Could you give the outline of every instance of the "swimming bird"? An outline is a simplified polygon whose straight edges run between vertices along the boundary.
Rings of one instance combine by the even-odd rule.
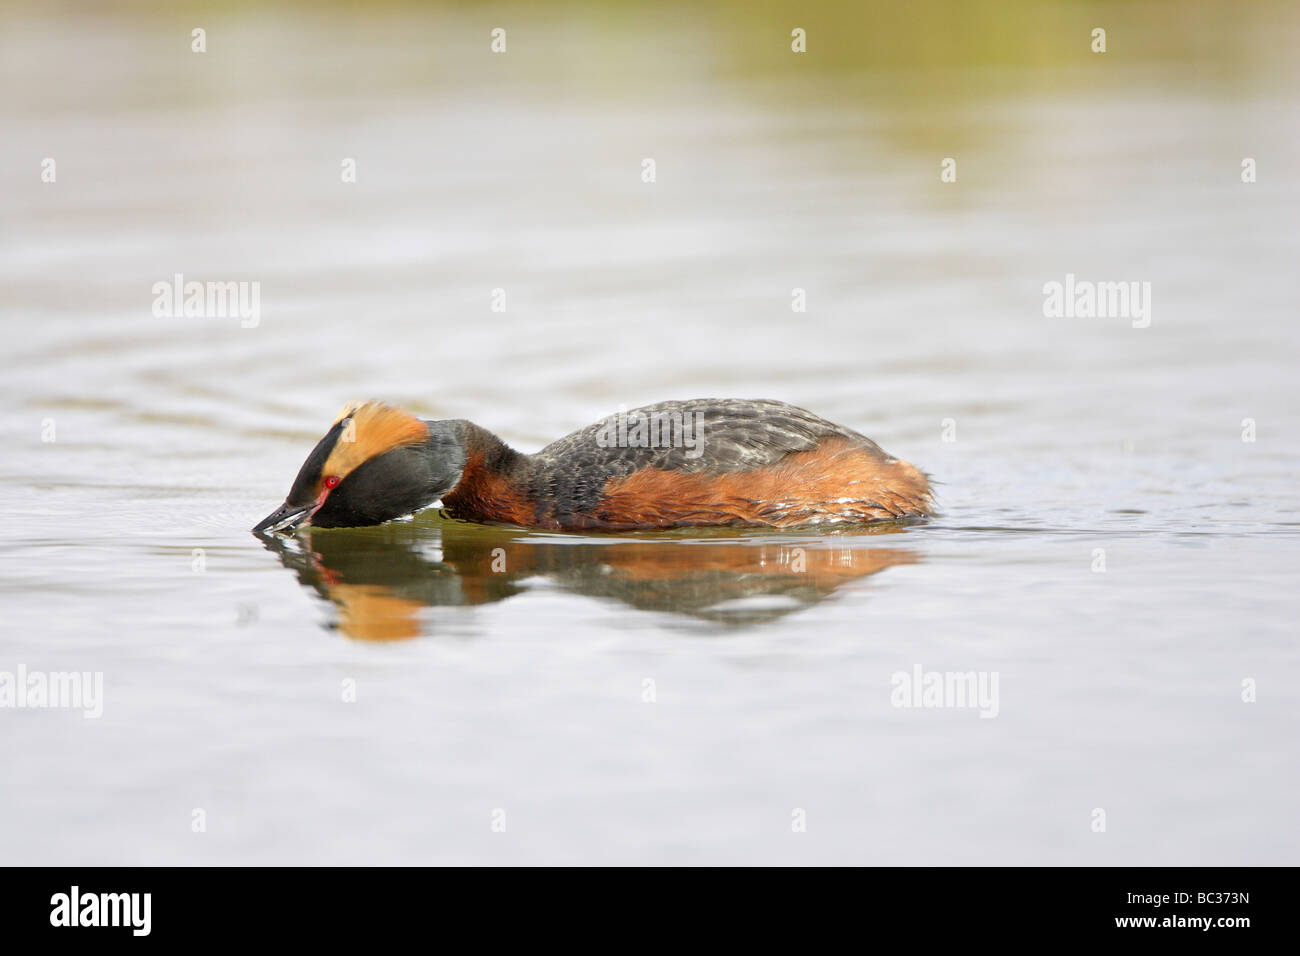
[[[319,528],[376,525],[438,504],[453,518],[554,530],[613,531],[708,526],[764,526],[781,528],[851,524],[930,516],[934,500],[927,476],[915,466],[891,456],[865,436],[789,404],[763,400],[701,399],[665,402],[623,412],[557,440],[533,455],[517,452],[487,430],[466,420],[423,420],[400,408],[376,401],[348,404],[305,460],[283,505],[255,525],[253,532],[282,531],[306,524]]]

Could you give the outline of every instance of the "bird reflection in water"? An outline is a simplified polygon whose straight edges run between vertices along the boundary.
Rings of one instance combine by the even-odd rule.
[[[259,535],[263,542],[299,580],[337,607],[338,628],[350,638],[381,641],[414,638],[430,630],[421,613],[428,607],[479,605],[504,600],[525,590],[540,578],[563,590],[596,598],[615,599],[640,610],[673,613],[720,625],[745,625],[774,620],[819,602],[845,584],[893,566],[918,562],[921,556],[908,548],[880,545],[882,536],[903,530],[898,526],[850,535],[711,533],[629,535],[605,538],[536,532],[424,516],[412,521],[355,529],[303,529],[293,536]]]

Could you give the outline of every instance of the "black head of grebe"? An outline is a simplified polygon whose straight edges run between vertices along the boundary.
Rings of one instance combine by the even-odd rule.
[[[465,460],[463,442],[452,423],[427,423],[400,409],[375,402],[349,404],[306,458],[282,506],[254,526],[254,532],[274,532],[307,523],[319,528],[374,525],[421,510],[454,487],[460,479]]]

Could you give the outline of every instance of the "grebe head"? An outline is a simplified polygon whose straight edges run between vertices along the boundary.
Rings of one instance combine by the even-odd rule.
[[[351,527],[377,524],[412,513],[432,503],[455,487],[465,467],[464,447],[451,422],[425,422],[402,409],[371,401],[347,405],[302,465],[283,505],[254,526],[253,532],[275,532],[308,523],[315,527]]]

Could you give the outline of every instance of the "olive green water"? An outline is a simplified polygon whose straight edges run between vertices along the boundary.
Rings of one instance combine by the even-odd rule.
[[[0,863],[1296,863],[1298,451],[1298,17],[1284,5],[830,5],[797,15],[774,3],[699,7],[565,6],[110,8],[89,16],[25,6],[0,10],[2,280],[0,670],[103,672],[103,717],[68,709],[0,708]],[[281,501],[302,459],[347,399],[380,396],[429,417],[468,417],[528,451],[627,405],[711,395],[784,399],[862,431],[937,477],[943,516],[925,525],[841,534],[738,532],[589,537],[466,525],[429,514],[383,527],[259,541],[246,530]],[[1150,319],[1045,317],[1043,285],[1066,278],[1151,282]],[[891,678],[915,669],[998,674],[998,713],[893,706]],[[153,286],[185,279],[259,283],[259,316],[155,316]],[[1107,53],[1088,50],[1094,26],[1107,27]],[[795,26],[808,30],[808,53],[789,50]],[[507,29],[507,52],[489,51],[493,27]],[[207,52],[190,52],[193,28],[206,29]]]

